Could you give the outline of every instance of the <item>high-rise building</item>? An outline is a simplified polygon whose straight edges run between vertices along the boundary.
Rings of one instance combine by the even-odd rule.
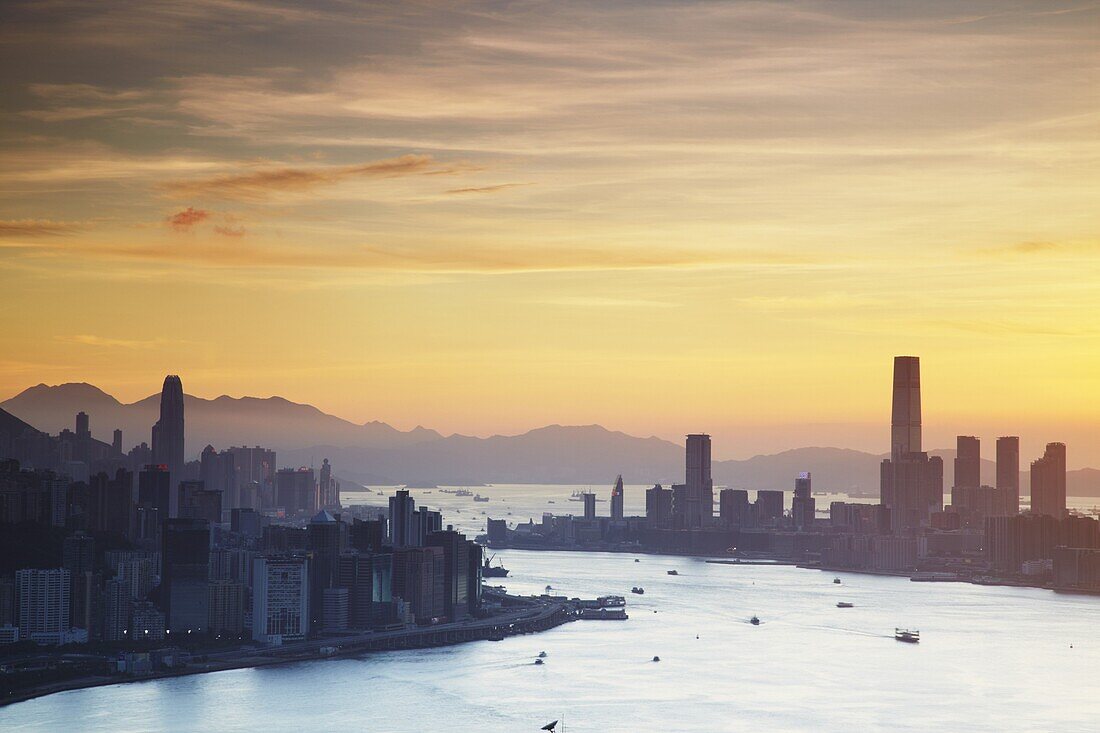
[[[317,486],[313,469],[302,467],[297,469],[285,468],[278,471],[276,475],[276,484],[275,499],[276,505],[282,507],[288,515],[293,514],[306,514],[311,515],[317,512]]]
[[[719,505],[720,509],[719,515],[722,525],[728,528],[734,528],[748,526],[751,515],[751,510],[747,490],[726,488],[720,491]]]
[[[621,473],[617,478],[611,493],[610,504],[610,515],[612,519],[621,520],[624,516],[624,488]]]
[[[393,596],[397,590],[398,554],[407,555],[425,552],[428,548],[407,548],[393,553],[376,553],[351,550],[343,552],[337,560],[336,586],[348,589],[348,623],[352,628],[367,629],[391,622],[393,618]],[[442,549],[432,548],[437,554],[442,569]],[[442,602],[442,585],[439,599],[440,609]]]
[[[18,595],[18,618],[21,637],[42,644],[63,644],[69,640],[70,598],[70,574],[68,570],[61,568],[49,570],[29,569],[19,570],[16,574],[16,584]]]
[[[784,492],[777,490],[758,490],[754,505],[756,520],[762,525],[771,525],[778,524],[782,519],[784,511]]]
[[[433,533],[426,540],[427,546],[442,547],[444,556],[444,616],[453,621],[462,619],[469,613],[468,584],[468,544],[464,535],[455,531],[449,525],[446,530]]]
[[[184,395],[180,377],[168,374],[163,383],[160,402],[160,417],[152,430],[152,441],[153,463],[166,465],[174,483],[182,480],[185,460],[184,421]]]
[[[816,503],[811,490],[811,473],[802,471],[795,480],[795,488],[792,503],[792,519],[796,529],[804,530],[812,528],[816,513]]]
[[[396,549],[417,545],[414,521],[415,502],[406,489],[396,491],[394,496],[389,498],[389,519],[391,544]]]
[[[166,465],[151,464],[145,466],[138,476],[138,505],[151,509],[156,509],[161,520],[176,516],[176,501],[172,501],[178,492],[173,490],[172,475]]]
[[[1000,490],[1008,490],[1010,497],[1008,509],[1011,515],[1019,512],[1020,486],[1019,480],[1020,470],[1019,445],[1019,437],[1015,436],[998,437],[996,445],[996,488]]]
[[[253,568],[253,640],[280,646],[285,641],[304,640],[309,633],[309,571],[307,558],[303,556],[266,556],[255,558]]]
[[[63,539],[62,567],[69,572],[70,584],[70,613],[69,626],[77,628],[91,630],[98,617],[98,609],[96,605],[96,594],[99,576],[95,572],[96,544],[93,537],[82,532],[78,532]]]
[[[121,456],[123,453],[123,434],[121,429],[115,429],[113,432],[112,451],[115,456]]]
[[[657,528],[661,529],[669,527],[672,519],[673,491],[665,488],[658,484],[646,491],[646,515],[647,523],[650,528]]]
[[[178,499],[179,503],[178,516],[182,518],[193,518],[204,519],[212,524],[219,524],[221,521],[223,494],[222,490],[214,490],[207,488],[202,480],[180,482],[178,490]]]
[[[942,459],[930,456],[922,451],[921,434],[922,426],[919,357],[897,356],[894,361],[892,415],[891,426],[891,457],[881,462],[880,487],[881,504],[888,509],[891,529],[896,532],[913,530],[929,524],[933,513],[941,511],[943,504],[943,470]]]
[[[166,618],[167,628],[172,634],[193,634],[206,633],[208,626],[208,587],[210,532],[207,520],[190,518],[168,519],[163,528],[161,599]]]
[[[95,532],[107,532],[117,535],[125,535],[129,534],[132,509],[132,473],[120,468],[112,480],[102,471],[89,479],[89,498],[86,517],[88,530]]]
[[[687,504],[684,519],[686,528],[697,528],[707,526],[713,521],[713,482],[711,474],[711,443],[710,436],[706,434],[689,434],[686,440],[686,473],[685,480]]]
[[[340,508],[339,483],[332,475],[331,465],[328,458],[324,458],[320,472],[319,489],[321,506],[327,509],[336,510]]]
[[[130,610],[132,601],[127,582],[119,577],[107,581],[105,585],[103,637],[105,641],[112,642],[122,641],[128,638],[128,631],[130,620]]]
[[[1035,514],[1062,517],[1066,512],[1066,447],[1064,443],[1047,443],[1043,457],[1031,462],[1031,512]]]
[[[362,552],[373,553],[382,551],[386,536],[386,520],[380,516],[372,520],[363,520],[355,518],[349,530],[348,542],[351,547]]]
[[[584,519],[588,520],[592,520],[596,518],[596,494],[589,492],[582,493],[583,503]]]
[[[347,525],[338,520],[325,510],[321,510],[311,520],[307,528],[312,562],[310,571],[311,583],[311,627],[319,627],[322,623],[324,595],[323,591],[334,586],[337,568],[337,560],[346,547],[347,535]]]
[[[427,536],[431,533],[442,529],[442,516],[440,512],[427,509],[426,507],[422,507],[414,511],[413,516],[413,534],[410,539],[409,546],[422,546]]]
[[[981,486],[980,467],[981,469],[980,441],[977,437],[959,435],[957,439],[956,456],[954,460],[954,478],[951,501],[953,507],[958,507],[960,503],[957,494],[958,489],[975,489]]]
[[[208,633],[212,635],[225,635],[231,637],[240,636],[243,630],[243,626],[245,607],[245,584],[228,580],[216,580],[209,583],[208,588],[208,619],[207,623]]]
[[[78,439],[86,440],[90,438],[90,430],[89,417],[85,412],[81,411],[76,415],[76,435]]]

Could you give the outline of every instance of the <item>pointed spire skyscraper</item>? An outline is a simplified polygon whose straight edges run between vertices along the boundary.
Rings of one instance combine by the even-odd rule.
[[[169,469],[173,486],[183,479],[184,455],[184,395],[180,378],[175,375],[168,375],[163,382],[160,404],[160,417],[152,430],[152,447],[153,463],[166,465]]]

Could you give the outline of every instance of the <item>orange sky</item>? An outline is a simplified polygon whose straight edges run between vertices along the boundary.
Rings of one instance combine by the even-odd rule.
[[[1049,439],[1068,442],[1071,465],[1100,464],[1100,205],[1100,11],[1094,3],[571,3],[268,4],[214,0],[145,8],[111,0],[100,3],[8,2],[0,32],[0,274],[0,396],[39,382],[89,381],[126,400],[145,397],[172,371],[194,395],[279,394],[348,418],[479,434],[514,432],[549,423],[589,423],[672,438],[699,429],[716,435],[715,454],[734,458],[813,443],[886,451],[890,368],[894,353],[923,357],[928,447],[948,446],[956,433],[998,434],[1021,434],[1027,454]]]

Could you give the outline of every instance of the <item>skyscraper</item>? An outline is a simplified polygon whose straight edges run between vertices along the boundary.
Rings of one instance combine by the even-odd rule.
[[[284,641],[303,640],[309,634],[309,570],[307,557],[302,556],[268,556],[255,558],[253,565],[253,640],[280,646]]]
[[[623,480],[621,474],[617,478],[616,482],[612,490],[610,502],[610,515],[612,519],[623,519],[624,513],[624,493]]]
[[[1031,463],[1031,512],[1035,514],[1062,517],[1066,511],[1066,447],[1064,443],[1047,443],[1043,457]]]
[[[795,488],[792,503],[792,517],[794,525],[797,529],[810,529],[813,525],[816,513],[816,504],[811,492],[811,473],[802,471],[795,480]]]
[[[160,521],[177,516],[176,511],[178,507],[174,497],[176,493],[172,489],[172,476],[165,465],[146,465],[139,474],[138,489],[138,505],[150,509],[157,509]]]
[[[163,568],[161,586],[161,598],[165,613],[167,626],[171,633],[195,634],[207,632],[208,626],[208,587],[210,532],[208,523],[202,519],[170,519],[165,522],[162,537],[162,558]]]
[[[687,436],[686,449],[686,474],[685,478],[687,505],[686,509],[685,524],[686,528],[697,528],[710,525],[713,518],[713,483],[711,475],[711,443],[710,436],[706,434],[692,434]]]
[[[962,505],[961,496],[956,494],[958,489],[976,489],[981,486],[980,469],[980,441],[977,437],[959,435],[957,439],[957,445],[956,456],[954,460],[954,479],[951,498],[952,506],[957,508]]]
[[[670,525],[672,514],[673,491],[664,488],[658,484],[646,491],[646,519],[650,528],[666,528]]]
[[[1010,514],[1018,513],[1019,509],[1020,486],[1019,481],[1020,466],[1019,451],[1019,436],[1006,436],[998,438],[996,445],[996,488],[1000,490],[1007,490],[1010,496],[1008,509]]]
[[[882,462],[880,473],[880,493],[882,505],[888,509],[891,529],[896,532],[916,529],[929,523],[932,513],[943,509],[943,465],[940,457],[930,457],[921,449],[921,402],[919,357],[897,356],[894,361],[891,431],[891,457]]]
[[[167,466],[174,484],[182,479],[185,459],[184,424],[184,395],[180,378],[175,375],[168,375],[163,382],[160,404],[160,417],[152,430],[152,440],[153,462]]]
[[[417,545],[416,539],[414,509],[415,511],[415,501],[409,494],[409,490],[398,490],[393,497],[389,497],[389,512],[390,538],[392,546],[396,549]]]
[[[24,569],[16,572],[16,585],[18,593],[18,616],[20,633],[23,638],[43,644],[62,644],[69,640],[70,598],[70,572],[66,569]]]
[[[582,493],[583,501],[584,519],[591,520],[596,518],[596,494],[589,492]]]

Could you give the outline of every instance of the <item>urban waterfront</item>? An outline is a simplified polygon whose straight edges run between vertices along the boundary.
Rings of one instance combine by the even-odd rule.
[[[1100,708],[1091,680],[1100,664],[1095,628],[1100,598],[1038,590],[949,583],[913,583],[903,578],[841,573],[839,586],[831,573],[781,566],[709,564],[696,558],[595,553],[501,551],[498,556],[511,572],[502,582],[511,592],[538,593],[551,584],[555,593],[585,597],[611,592],[627,596],[629,621],[568,624],[545,633],[436,649],[373,654],[363,658],[231,671],[69,691],[0,709],[0,729],[19,731],[147,731],[447,730],[530,731],[564,715],[569,731],[860,730],[1095,730]],[[921,629],[920,645],[899,644],[892,638],[895,625]],[[533,661],[543,649],[549,655],[540,667]],[[641,597],[628,592],[636,584],[646,590]],[[855,608],[838,609],[837,601],[851,601]],[[748,622],[756,613],[760,627]]]

